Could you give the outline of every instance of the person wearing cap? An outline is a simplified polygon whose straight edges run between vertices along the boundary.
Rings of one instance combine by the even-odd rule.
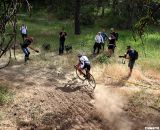
[[[80,54],[76,55],[78,56],[79,60],[78,64],[76,66],[80,73],[83,74],[82,70],[85,69],[86,71],[86,75],[88,79],[90,75],[89,76],[91,67],[90,64],[90,62],[87,56]],[[85,74],[84,75],[85,77]]]
[[[109,50],[109,57],[113,54],[116,46],[116,41],[118,40],[118,36],[119,36],[117,32],[115,32],[114,28],[109,29],[111,30],[110,36],[109,39],[108,52]]]
[[[103,37],[101,36],[101,32],[98,32],[96,36],[95,37],[95,43],[93,48],[94,48],[93,54],[94,53],[95,54],[96,49],[97,51],[97,53],[98,55],[101,48],[101,45],[103,41]]]
[[[111,36],[107,39],[109,40],[108,47],[108,57],[111,57],[114,52],[115,46],[115,37],[113,35],[109,35]]]
[[[115,41],[118,41],[119,34],[116,32],[115,32],[114,28],[109,29],[111,30],[111,33],[109,33],[115,37]]]
[[[128,64],[129,70],[128,78],[129,77],[130,77],[132,73],[132,72],[135,62],[136,59],[134,58],[135,56],[135,50],[130,47],[132,46],[127,46],[127,52],[125,54],[125,58],[129,60]]]
[[[29,58],[30,52],[28,48],[32,49],[33,50],[38,53],[39,51],[38,50],[33,48],[31,45],[31,44],[33,41],[33,37],[27,37],[27,39],[26,37],[24,41],[21,45],[21,47],[24,54],[25,54],[24,60],[26,63],[28,59],[29,61]]]

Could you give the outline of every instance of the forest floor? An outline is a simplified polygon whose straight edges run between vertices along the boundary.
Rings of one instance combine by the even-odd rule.
[[[141,70],[137,75],[141,75],[140,79],[134,72],[130,78],[126,78],[124,74],[121,74],[121,77],[115,78],[114,75],[108,76],[101,74],[99,75],[98,71],[94,71],[93,74],[95,77],[97,84],[94,92],[90,89],[88,85],[78,80],[75,74],[73,66],[67,65],[69,61],[66,55],[60,56],[53,54],[49,54],[46,60],[42,60],[38,55],[32,57],[28,64],[24,65],[22,56],[18,57],[18,61],[14,61],[11,65],[4,69],[0,70],[0,84],[5,84],[13,93],[13,100],[9,103],[0,107],[0,130],[66,130],[143,130],[147,127],[160,127],[160,79],[159,74],[152,75],[149,73],[142,74]],[[113,65],[114,71],[118,70],[120,65]],[[120,71],[116,71],[115,75],[123,72]],[[61,64],[62,56],[64,65]],[[93,66],[93,71],[97,68]]]

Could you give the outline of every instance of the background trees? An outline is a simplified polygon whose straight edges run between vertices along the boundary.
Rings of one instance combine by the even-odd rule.
[[[143,17],[145,16],[149,16],[148,14],[154,10],[160,4],[160,0],[93,0],[74,0],[76,1],[68,0],[48,0],[42,1],[36,0],[28,1],[30,2],[32,6],[33,12],[44,12],[52,14],[55,17],[61,20],[70,19],[75,21],[75,34],[80,34],[80,25],[86,25],[88,26],[100,23],[101,26],[106,27],[113,27],[127,29],[131,28],[135,23]],[[155,13],[151,16],[153,19],[157,19],[151,24],[159,24],[158,20],[160,19],[160,12],[158,8]],[[23,6],[24,9],[27,6]],[[22,11],[27,11],[23,9],[22,9]],[[2,1],[6,1],[8,0],[4,0]],[[26,4],[25,1],[24,4]],[[3,10],[3,8],[0,9]]]

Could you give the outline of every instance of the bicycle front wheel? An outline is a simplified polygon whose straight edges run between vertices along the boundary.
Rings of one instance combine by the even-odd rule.
[[[4,68],[9,65],[11,57],[11,50],[10,49],[5,52],[3,53],[1,50],[0,57],[0,69]]]
[[[76,69],[76,73],[79,79],[84,81],[86,79],[84,75],[79,72],[78,69]]]
[[[88,81],[93,90],[94,90],[96,86],[96,82],[93,76],[90,74],[90,79],[88,79]]]

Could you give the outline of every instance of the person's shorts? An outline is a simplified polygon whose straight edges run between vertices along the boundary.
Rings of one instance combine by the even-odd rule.
[[[109,44],[108,47],[108,49],[114,49],[116,47],[112,44]]]
[[[131,69],[133,69],[134,63],[135,65],[135,60],[129,60],[128,67]]]
[[[83,69],[87,69],[89,72],[91,67],[90,65],[91,64],[85,64],[83,68]]]

